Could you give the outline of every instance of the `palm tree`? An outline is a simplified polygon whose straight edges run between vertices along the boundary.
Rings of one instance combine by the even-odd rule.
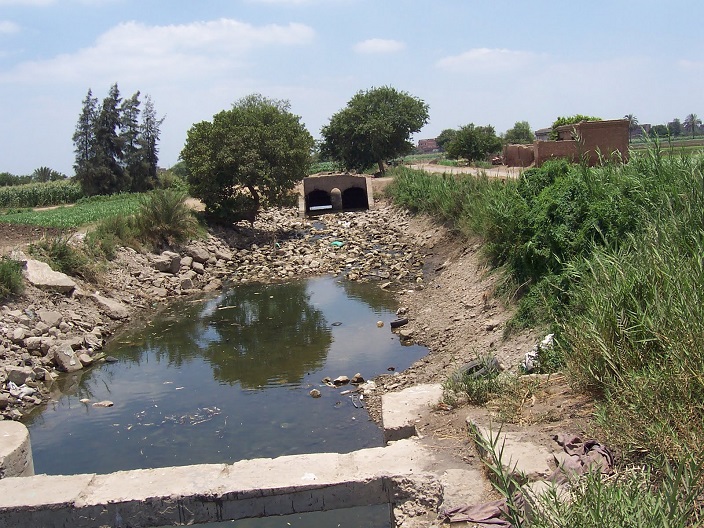
[[[623,119],[627,119],[629,122],[629,142],[632,138],[637,128],[638,124],[638,120],[636,116],[632,114],[626,114]]]
[[[698,129],[702,124],[702,119],[698,118],[697,114],[692,113],[687,116],[683,124],[685,130],[691,131],[692,138],[694,138],[696,133]]]

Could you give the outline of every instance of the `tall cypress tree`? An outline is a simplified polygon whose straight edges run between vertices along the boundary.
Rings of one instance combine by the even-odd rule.
[[[74,169],[77,179],[82,182],[87,179],[92,167],[92,163],[95,157],[95,151],[96,145],[95,132],[97,116],[97,107],[98,99],[93,97],[92,90],[89,89],[83,103],[82,111],[79,118],[73,137],[75,157]]]
[[[143,163],[146,168],[146,175],[145,182],[149,188],[155,187],[157,182],[158,160],[158,150],[157,145],[160,134],[160,128],[165,118],[157,118],[155,109],[150,96],[146,95],[145,99],[144,110],[142,116],[141,132],[139,140],[141,148],[141,155]]]
[[[140,141],[140,137],[141,129],[139,119],[141,110],[139,98],[140,92],[138,91],[131,98],[123,100],[120,110],[120,137],[123,149],[122,165],[130,181],[130,190],[140,192],[149,188],[146,184],[147,174],[147,170],[142,158],[143,156]]]

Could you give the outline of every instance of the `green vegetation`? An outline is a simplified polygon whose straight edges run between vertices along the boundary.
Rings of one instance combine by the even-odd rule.
[[[84,196],[82,191],[80,185],[69,180],[59,180],[42,183],[31,183],[0,187],[0,208],[15,208],[44,207],[72,203],[78,200]]]
[[[289,112],[290,104],[286,101],[275,101],[256,94],[244,98],[235,103],[231,110],[221,112],[215,115],[212,122],[204,121],[196,124],[189,130],[186,144],[181,155],[188,169],[191,195],[204,201],[206,217],[209,221],[231,225],[239,220],[254,221],[261,205],[280,205],[292,202],[295,198],[291,193],[296,183],[306,176],[310,161],[310,153],[314,145],[313,139],[298,117]]]
[[[22,268],[20,262],[9,258],[3,255],[0,259],[0,299],[4,299],[10,295],[20,293],[23,288],[23,284]]]
[[[166,189],[153,191],[140,199],[140,208],[134,218],[134,223],[139,239],[150,244],[154,248],[163,248],[184,242],[198,233],[198,223],[191,210],[186,203],[186,195],[180,192]]]
[[[89,257],[78,242],[74,242],[68,237],[56,237],[41,240],[30,245],[29,249],[29,253],[48,263],[54,270],[73,276],[77,276],[90,281],[95,280],[97,273],[97,267],[95,261]]]
[[[381,174],[385,172],[384,161],[414,152],[414,147],[409,141],[411,134],[418,132],[429,120],[428,107],[422,100],[388,86],[357,92],[348,103],[346,107],[332,116],[328,125],[324,126],[321,131],[323,142],[321,146],[321,156],[325,159],[340,161],[346,168],[364,172],[375,164]]]
[[[503,137],[503,142],[506,144],[528,144],[533,143],[535,136],[527,121],[520,121],[515,123],[513,128],[507,130]]]
[[[690,454],[703,463],[701,446],[704,441],[704,353],[704,303],[701,296],[704,289],[704,156],[667,155],[657,143],[626,165],[608,164],[594,168],[557,161],[524,172],[519,179],[502,182],[468,176],[435,176],[400,167],[389,190],[395,202],[438,218],[466,237],[483,237],[486,259],[505,271],[504,292],[520,301],[515,325],[549,325],[556,334],[556,347],[550,360],[556,369],[563,365],[574,381],[597,397],[597,423],[605,439],[632,460],[681,460]]]
[[[140,109],[139,91],[123,101],[117,83],[111,86],[108,95],[100,106],[89,88],[73,135],[76,178],[88,196],[113,194],[123,192],[142,192],[157,187],[158,150],[157,146],[163,118],[157,118],[153,103],[147,94],[144,109]]]
[[[9,223],[35,225],[45,227],[68,228],[74,228],[94,223],[100,220],[117,216],[125,217],[136,213],[140,205],[140,194],[120,194],[111,196],[100,196],[79,199],[71,208],[66,206],[53,209],[37,211],[29,210],[15,212],[11,211],[5,214],[0,214],[0,222]]]
[[[561,487],[553,485],[540,494],[530,493],[516,493],[525,481],[521,475],[515,476],[504,457],[504,447],[499,440],[501,436],[490,431],[489,438],[476,437],[476,441],[487,455],[485,461],[493,486],[505,501],[505,515],[515,528],[586,528],[661,527],[684,528],[701,525],[700,497],[702,472],[701,465],[690,456],[675,466],[666,461],[659,466],[660,471],[656,475],[646,468],[630,468],[613,478],[605,481],[597,468],[588,472],[578,479],[573,475],[568,475],[568,484]]]
[[[551,127],[552,129],[549,135],[549,140],[558,140],[558,135],[557,128],[561,126],[568,125],[577,124],[583,121],[599,121],[603,120],[599,117],[595,117],[586,115],[578,114],[570,116],[563,116],[559,117],[552,123]]]

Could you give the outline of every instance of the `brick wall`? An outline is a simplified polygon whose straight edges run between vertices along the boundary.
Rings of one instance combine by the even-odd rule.
[[[507,145],[504,147],[503,154],[504,164],[514,167],[529,167],[534,161],[534,145]]]

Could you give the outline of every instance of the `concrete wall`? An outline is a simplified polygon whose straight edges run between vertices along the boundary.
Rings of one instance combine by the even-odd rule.
[[[0,422],[0,479],[12,477],[24,477],[34,475],[33,460],[29,432],[26,426],[18,422],[5,420]]]
[[[433,453],[411,440],[401,440],[387,447],[366,449],[346,454],[327,453],[241,461],[233,464],[212,464],[144,470],[123,471],[105,475],[38,476],[0,480],[0,528],[76,528],[106,526],[140,528],[167,525],[187,525],[247,518],[330,510],[358,506],[384,504],[400,505],[410,501],[437,508],[442,498],[442,485],[422,468],[433,462]]]
[[[329,194],[335,189],[339,189],[343,194],[345,190],[353,187],[361,189],[366,193],[367,198],[368,208],[373,208],[374,203],[372,186],[370,177],[363,175],[341,174],[335,175],[319,175],[307,177],[303,181],[303,199],[304,212],[307,211],[307,200],[305,199],[312,191],[323,191]],[[301,203],[299,200],[299,208]]]

